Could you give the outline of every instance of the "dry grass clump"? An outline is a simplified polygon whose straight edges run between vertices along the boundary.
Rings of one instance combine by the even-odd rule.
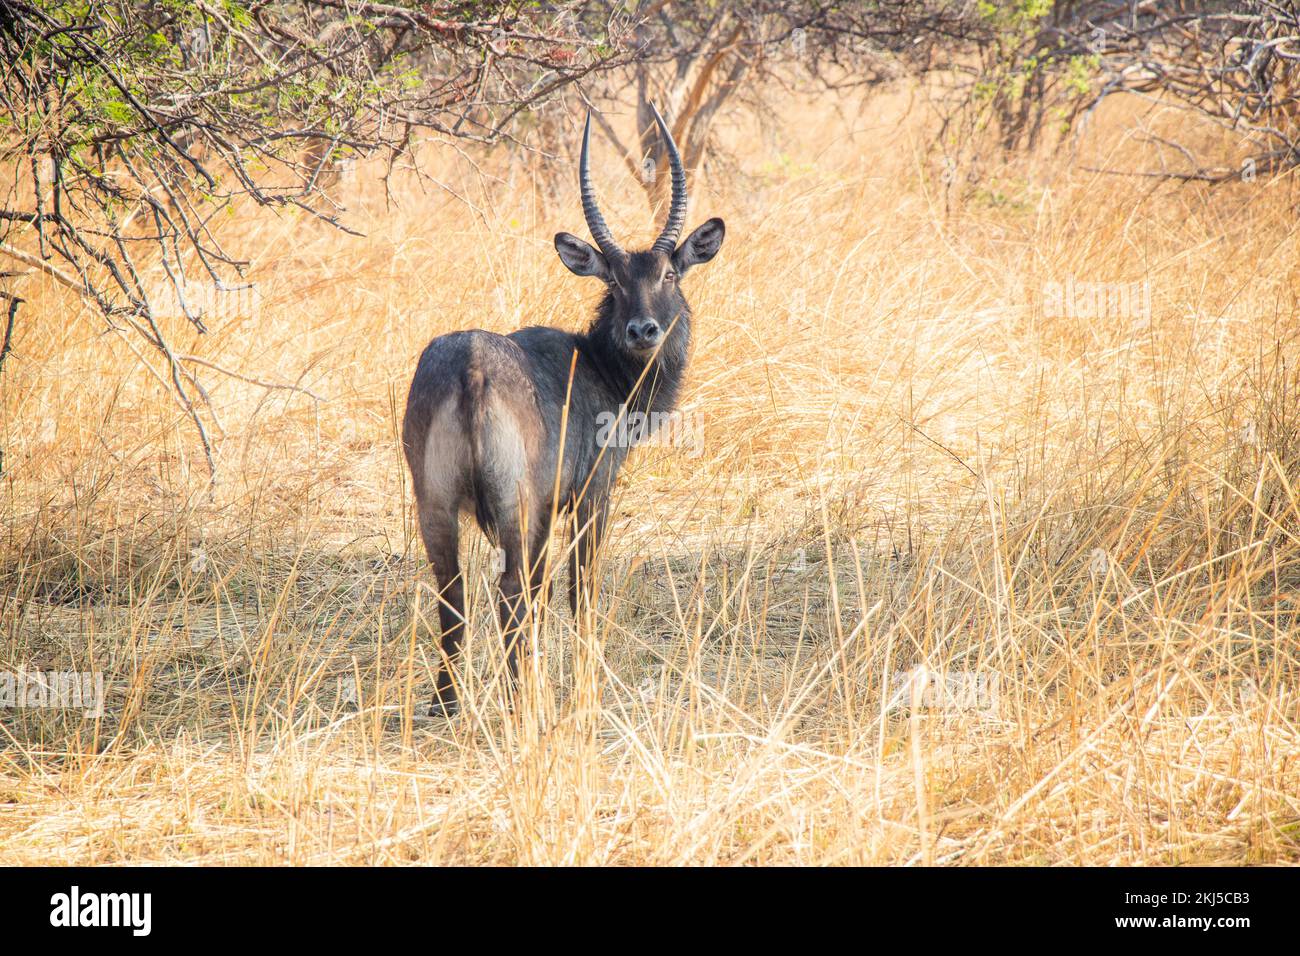
[[[584,323],[594,293],[555,263],[549,234],[581,222],[573,195],[550,207],[525,179],[475,178],[452,156],[429,157],[472,203],[409,187],[394,210],[364,178],[349,187],[356,240],[287,215],[230,221],[227,237],[252,252],[261,299],[252,313],[219,314],[201,339],[172,324],[184,350],[252,376],[306,387],[327,400],[214,375],[206,380],[222,425],[214,494],[186,420],[132,353],[84,307],[34,276],[0,404],[4,513],[0,558],[0,670],[99,670],[107,677],[105,716],[36,708],[0,710],[0,861],[8,863],[1256,863],[1300,860],[1300,712],[1296,698],[1300,601],[1297,241],[1290,181],[1218,188],[1137,185],[1047,157],[945,185],[924,155],[921,125],[900,94],[791,127],[772,142],[737,121],[728,134],[744,179],[698,187],[694,214],[726,216],[730,236],[718,261],[687,280],[699,330],[687,402],[702,417],[703,454],[645,448],[625,474],[601,603],[591,619],[575,623],[558,599],[542,626],[516,718],[503,713],[485,550],[473,537],[468,715],[454,724],[413,721],[431,694],[431,582],[415,536],[396,430],[415,357],[429,337],[455,328]],[[650,230],[637,192],[610,178],[603,189],[622,232]],[[1098,161],[1124,165],[1126,116],[1114,115],[1088,141]],[[949,682],[950,695],[899,678],[922,670]]]

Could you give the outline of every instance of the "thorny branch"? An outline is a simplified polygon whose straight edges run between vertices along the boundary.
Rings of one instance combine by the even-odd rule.
[[[836,3],[819,0],[725,0],[708,4],[654,0],[635,5],[635,18],[626,17],[620,27],[614,3],[592,0],[575,6],[576,32],[587,37],[609,28],[605,18],[614,17],[615,29],[626,36],[636,55],[629,68],[604,72],[583,90],[603,99],[633,103],[636,139],[625,142],[599,113],[596,123],[644,189],[653,208],[665,200],[668,155],[657,134],[650,103],[655,103],[668,119],[688,170],[698,170],[714,142],[714,121],[724,106],[738,101],[762,115],[771,86],[799,73],[823,88],[876,84],[909,73],[922,73],[943,62],[941,46],[962,47],[981,26],[970,5],[943,0],[878,0],[872,3]]]
[[[994,128],[1004,149],[1032,146],[1053,121],[1068,129],[1117,92],[1160,97],[1245,134],[1255,151],[1248,161],[1261,175],[1283,171],[1300,163],[1300,0],[882,0],[850,4],[821,0],[610,0],[373,2],[369,0],[0,0],[0,162],[7,194],[0,201],[0,253],[54,277],[93,305],[116,332],[163,357],[165,369],[151,369],[194,423],[213,476],[217,472],[208,428],[218,420],[194,367],[269,387],[284,387],[176,351],[166,335],[172,315],[205,332],[199,290],[239,297],[247,263],[216,238],[213,219],[237,202],[293,208],[346,231],[330,195],[340,160],[383,156],[390,171],[421,131],[474,143],[521,143],[526,123],[545,139],[559,93],[574,87],[582,100],[633,101],[636,137],[626,143],[599,113],[597,122],[656,205],[668,176],[648,104],[660,105],[691,169],[703,163],[723,106],[740,102],[763,114],[766,81],[785,83],[793,64],[826,89],[927,73],[953,78],[940,144],[970,142]],[[1158,173],[1185,180],[1223,181],[1237,171],[1205,165],[1184,145],[1161,140],[1187,167]],[[6,336],[10,342],[17,303],[10,296]]]
[[[1173,105],[1241,135],[1250,152],[1237,167],[1210,163],[1185,145],[1151,136],[1149,142],[1168,149],[1180,167],[1142,174],[1182,181],[1223,182],[1243,174],[1275,175],[1300,164],[1300,5],[1296,0],[1062,0],[1050,5],[1003,0],[986,5],[983,19],[992,29],[972,35],[979,55],[971,62],[954,66],[965,77],[944,134],[961,143],[983,128],[994,127],[1005,150],[1031,146],[1055,123],[1063,129],[1078,128],[1106,98],[1128,93]]]
[[[295,209],[345,229],[327,194],[339,159],[405,152],[416,129],[488,144],[510,134],[511,123],[565,86],[628,60],[614,38],[588,39],[571,32],[553,8],[523,2],[390,4],[357,0],[250,0],[178,4],[146,0],[75,3],[58,0],[0,0],[0,161],[10,172],[0,210],[0,253],[51,275],[93,304],[113,328],[124,326],[163,356],[171,389],[197,430],[212,476],[217,469],[208,430],[216,415],[190,363],[233,375],[219,365],[176,353],[165,331],[172,313],[206,332],[196,289],[239,295],[247,263],[223,247],[212,229],[213,218],[239,200]],[[249,376],[234,376],[267,387],[283,387]]]

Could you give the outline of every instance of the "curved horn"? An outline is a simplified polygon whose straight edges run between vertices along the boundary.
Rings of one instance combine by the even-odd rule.
[[[626,258],[626,254],[615,240],[598,207],[590,177],[589,164],[589,144],[591,124],[591,115],[589,110],[584,128],[579,167],[581,202],[588,229],[600,250],[609,261],[621,261]]]
[[[666,222],[662,232],[651,248],[670,254],[674,251],[686,217],[688,199],[686,181],[686,176],[678,149],[668,128],[656,107],[651,102],[650,107],[665,143],[670,162],[672,186],[672,197]]]

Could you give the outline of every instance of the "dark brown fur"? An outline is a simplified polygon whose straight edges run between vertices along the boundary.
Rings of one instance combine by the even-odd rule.
[[[452,713],[458,701],[452,667],[460,650],[464,625],[464,584],[458,556],[460,514],[469,512],[504,554],[498,610],[511,678],[518,673],[518,640],[528,608],[539,603],[553,516],[570,518],[575,541],[570,560],[569,599],[575,614],[590,595],[591,567],[604,534],[610,494],[628,448],[598,443],[602,422],[632,411],[655,412],[674,409],[689,354],[692,317],[678,280],[691,266],[711,260],[724,240],[723,222],[712,218],[679,245],[628,254],[610,246],[611,258],[566,232],[556,235],[557,252],[573,273],[601,277],[608,286],[591,327],[582,335],[535,325],[504,336],[481,330],[455,332],[435,338],[422,353],[412,382],[403,425],[404,452],[413,477],[420,532],[439,586],[443,656],[432,713]]]

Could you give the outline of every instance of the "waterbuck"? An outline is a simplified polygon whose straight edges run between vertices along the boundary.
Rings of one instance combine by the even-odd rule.
[[[421,535],[440,590],[439,613],[443,654],[430,715],[451,715],[459,705],[452,669],[461,646],[464,624],[464,586],[458,556],[458,516],[469,512],[504,555],[498,610],[512,684],[518,673],[518,635],[544,581],[552,518],[564,514],[575,536],[569,563],[569,600],[576,617],[589,592],[592,563],[604,533],[611,490],[628,450],[625,443],[607,441],[608,423],[638,411],[637,421],[656,421],[675,408],[689,354],[691,313],[679,283],[690,267],[712,260],[724,240],[724,222],[713,217],[678,244],[687,209],[686,176],[676,144],[658,111],[653,111],[671,166],[671,199],[665,227],[649,250],[628,253],[618,245],[597,206],[589,170],[590,112],[584,127],[579,166],[580,191],[585,220],[597,248],[564,231],[553,238],[560,259],[572,273],[602,279],[607,289],[585,334],[533,325],[504,336],[483,330],[458,331],[435,338],[422,353],[410,389],[403,425],[403,448],[412,474]]]

